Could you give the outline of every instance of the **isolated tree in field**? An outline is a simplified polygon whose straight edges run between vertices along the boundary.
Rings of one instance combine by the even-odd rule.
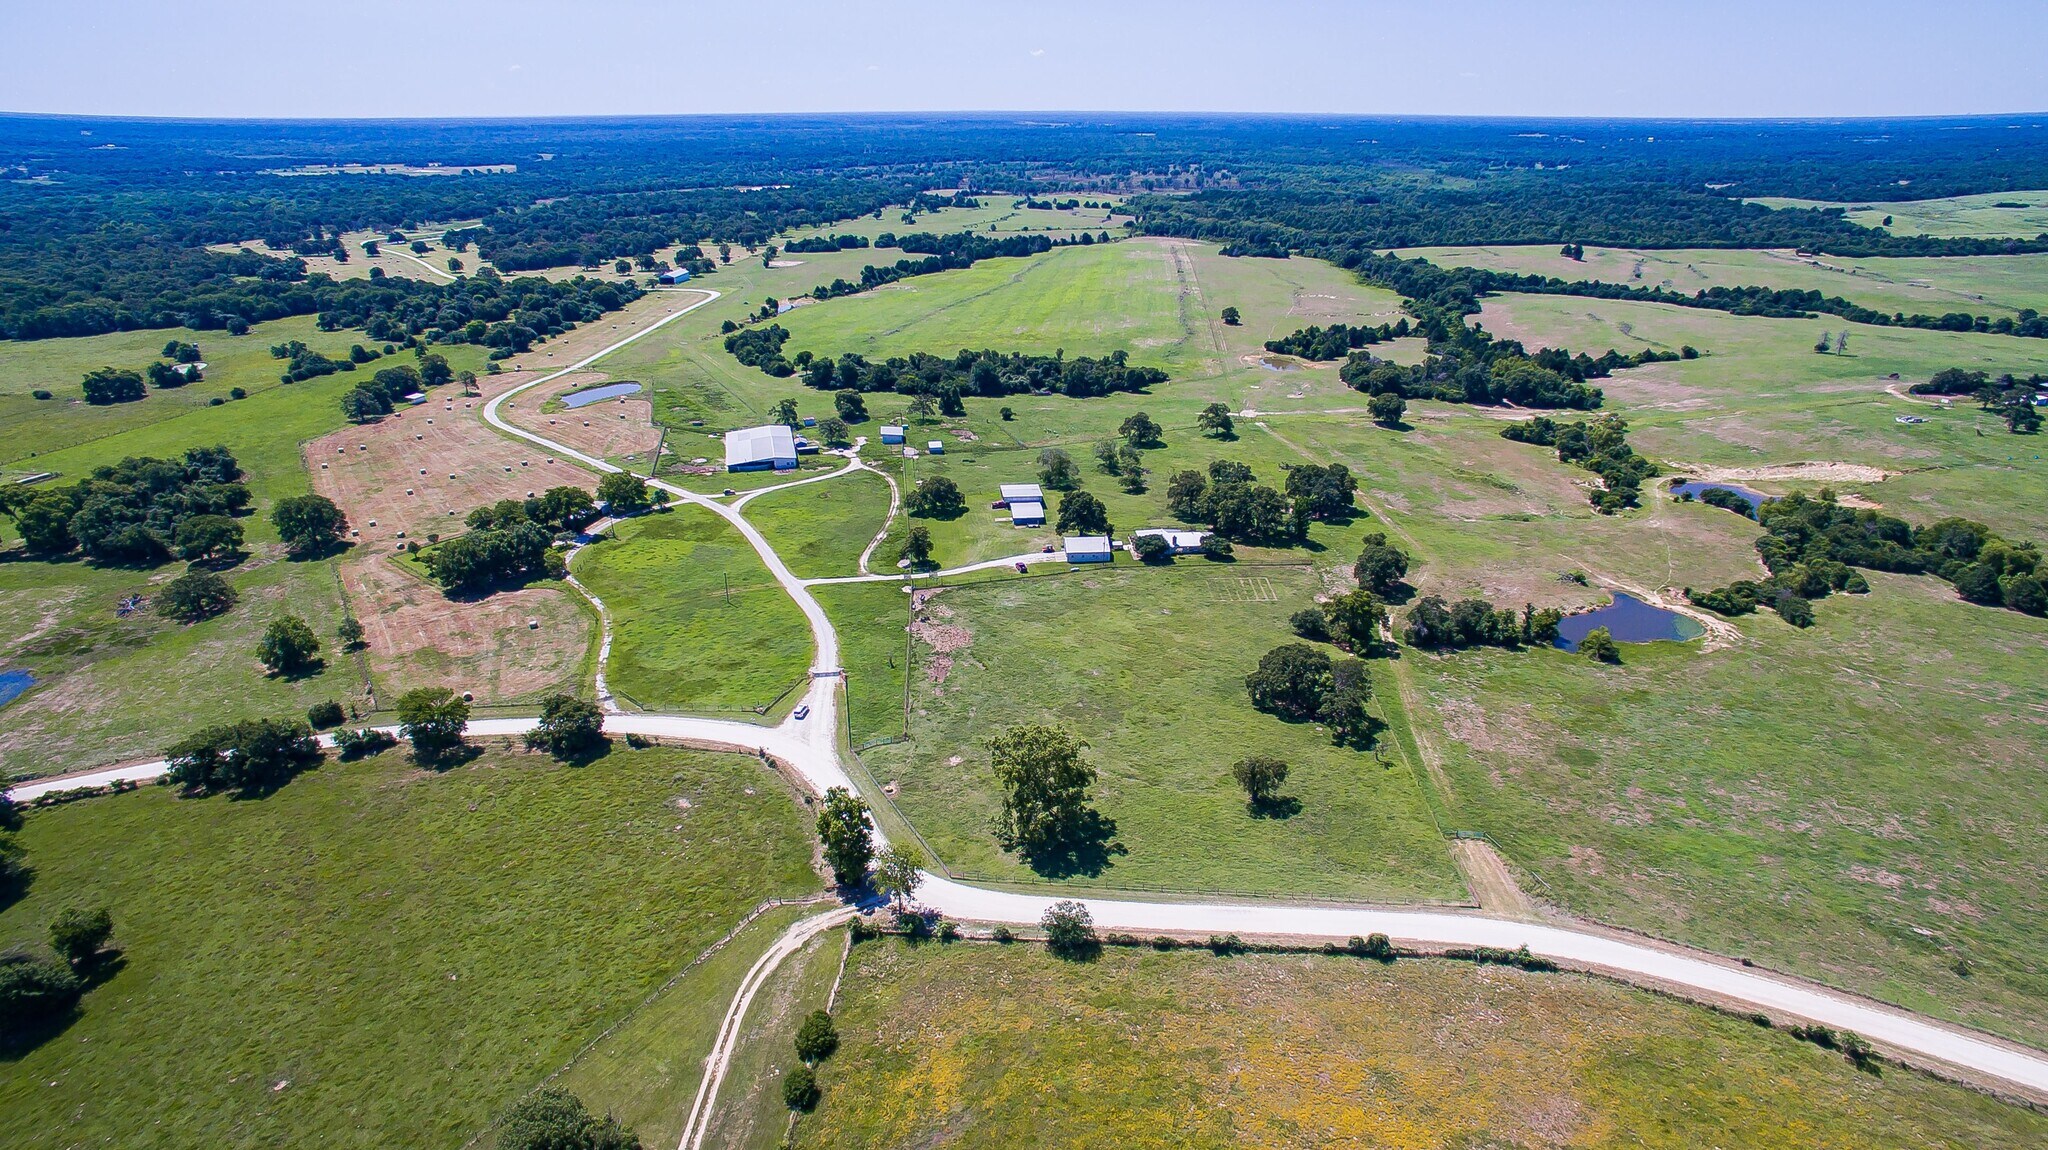
[[[919,481],[905,501],[906,510],[912,517],[948,519],[956,518],[967,511],[966,500],[956,483],[947,476],[931,476]]]
[[[1333,640],[1341,643],[1354,652],[1362,654],[1369,652],[1378,641],[1380,627],[1387,617],[1386,608],[1372,592],[1360,589],[1332,597],[1323,606],[1329,632]]]
[[[1405,414],[1406,408],[1406,401],[1401,395],[1391,392],[1384,392],[1371,397],[1368,402],[1368,411],[1373,421],[1379,425],[1391,428],[1399,426]]]
[[[424,764],[436,763],[451,755],[464,745],[464,733],[470,714],[470,703],[449,689],[443,688],[416,688],[397,699],[396,710],[400,723],[400,734],[411,743],[415,760]]]
[[[233,587],[220,575],[205,571],[191,571],[174,579],[156,596],[155,607],[158,614],[185,623],[195,623],[228,611],[236,604],[238,597]]]
[[[1093,926],[1092,916],[1084,904],[1070,900],[1062,900],[1051,905],[1041,918],[1040,927],[1045,932],[1047,949],[1059,957],[1075,960],[1086,959],[1099,951],[1100,943]]]
[[[881,852],[876,861],[874,883],[877,890],[889,897],[899,910],[910,900],[921,881],[921,872],[927,861],[914,847],[892,847]]]
[[[814,1010],[804,1019],[794,1038],[794,1047],[799,1058],[807,1065],[814,1066],[829,1056],[837,1049],[839,1038],[833,1021],[829,1013],[823,1010]]]
[[[83,392],[87,403],[93,405],[106,405],[141,400],[146,394],[142,376],[133,370],[102,367],[90,372],[83,377]]]
[[[930,529],[922,525],[913,525],[906,534],[898,552],[898,560],[907,560],[912,567],[922,568],[929,565],[932,560],[933,545]]]
[[[1163,430],[1146,412],[1139,411],[1129,416],[1119,425],[1119,433],[1130,446],[1138,448],[1153,448],[1163,445]]]
[[[825,446],[833,448],[841,448],[851,445],[852,439],[848,426],[843,420],[837,417],[827,417],[819,421],[817,431]]]
[[[929,422],[930,418],[937,410],[938,404],[936,399],[931,393],[922,391],[910,395],[908,407],[910,414],[920,423]]]
[[[84,983],[64,964],[16,951],[0,953],[0,1039],[9,1040],[34,1033],[37,1029],[63,1017],[75,1007],[84,990]]]
[[[318,663],[319,641],[309,625],[298,616],[284,615],[268,625],[258,644],[257,657],[273,674],[294,675],[310,669]]]
[[[1275,648],[1262,657],[1256,669],[1246,676],[1247,689],[1255,708],[1295,721],[1307,721],[1315,718],[1332,683],[1332,660],[1325,652],[1301,643],[1288,643]]]
[[[782,1088],[783,1101],[789,1110],[799,1112],[808,1112],[814,1109],[820,1100],[821,1094],[814,1071],[810,1067],[799,1064],[784,1076]]]
[[[784,398],[776,403],[771,409],[770,418],[772,422],[795,428],[800,425],[797,401],[793,398]]]
[[[446,261],[448,270],[452,273],[458,273],[462,271],[464,267],[463,261],[459,258],[451,255]]]
[[[2003,404],[2002,415],[2009,431],[2015,434],[2037,434],[2043,424],[2043,417],[2028,395],[2021,393]]]
[[[637,476],[627,472],[613,472],[605,475],[598,484],[597,499],[606,504],[612,515],[630,515],[648,509],[652,502],[649,490],[644,482]]]
[[[1078,486],[1080,479],[1079,467],[1067,452],[1059,448],[1044,448],[1037,459],[1039,477],[1044,487],[1055,490],[1070,490]]]
[[[986,743],[1002,795],[996,835],[1004,847],[1029,856],[1052,850],[1075,839],[1090,820],[1089,791],[1096,778],[1095,770],[1082,755],[1085,744],[1061,728],[1029,724],[1011,727]]]
[[[602,714],[596,704],[562,693],[555,693],[543,700],[539,722],[524,738],[529,749],[543,750],[561,761],[572,761],[591,755],[606,745]]]
[[[816,820],[816,831],[822,843],[824,856],[833,873],[835,882],[844,887],[858,887],[866,881],[868,866],[874,855],[873,828],[867,804],[844,787],[833,787],[827,792]]]
[[[1010,406],[1003,406],[999,408],[999,418],[1004,422],[1014,421],[1015,417],[1015,412]]]
[[[1578,647],[1579,653],[1595,660],[1608,663],[1620,663],[1619,647],[1606,627],[1595,627],[1580,640]]]
[[[1241,317],[1238,309],[1232,305],[1222,309],[1220,318],[1226,326],[1239,326],[1241,322]]]
[[[1208,482],[1201,472],[1185,468],[1169,477],[1166,494],[1169,510],[1177,517],[1186,522],[1202,522],[1208,520]]]
[[[1095,444],[1093,451],[1098,467],[1106,474],[1116,475],[1120,472],[1122,457],[1122,449],[1128,445],[1111,438],[1104,438]]]
[[[242,548],[244,537],[241,525],[231,518],[223,515],[200,515],[191,517],[178,525],[174,537],[174,548],[179,558],[192,562],[206,562],[234,554]]]
[[[1325,693],[1316,716],[1328,729],[1334,742],[1341,744],[1367,744],[1379,726],[1368,711],[1373,689],[1369,666],[1357,657],[1333,660],[1330,687]]]
[[[1127,442],[1117,447],[1117,473],[1120,485],[1125,492],[1135,494],[1142,493],[1146,488],[1146,480],[1149,473],[1143,464],[1141,452]]]
[[[640,1139],[611,1116],[594,1117],[575,1095],[555,1087],[543,1087],[512,1105],[498,1122],[496,1146],[500,1150],[642,1150]]]
[[[1384,598],[1400,586],[1409,569],[1409,555],[1390,543],[1383,533],[1373,533],[1366,536],[1360,555],[1354,564],[1353,573],[1360,586]]]
[[[1197,417],[1198,429],[1207,435],[1222,439],[1234,438],[1234,421],[1231,413],[1227,406],[1219,402],[1208,404]]]
[[[1232,777],[1245,792],[1249,803],[1255,807],[1267,805],[1277,796],[1279,787],[1283,785],[1289,773],[1289,765],[1282,759],[1264,755],[1253,755],[1240,760],[1234,764],[1231,771]]]
[[[1835,344],[1835,354],[1840,355],[1847,353],[1849,332],[1845,329],[1837,333]]]
[[[86,965],[102,950],[114,930],[111,912],[104,908],[89,911],[73,908],[60,913],[50,924],[49,933],[52,948],[74,968]]]
[[[834,405],[839,416],[848,423],[858,423],[866,421],[869,417],[863,397],[859,391],[851,389],[842,389],[834,392]]]
[[[272,512],[272,521],[288,551],[295,557],[308,557],[323,554],[341,541],[347,531],[347,520],[337,505],[323,495],[291,496],[278,501]]]
[[[1103,535],[1113,533],[1106,507],[1097,496],[1083,490],[1073,490],[1062,495],[1055,529],[1063,535]]]
[[[1831,333],[1823,330],[1813,349],[1818,353],[1825,354],[1829,352],[1831,344]]]

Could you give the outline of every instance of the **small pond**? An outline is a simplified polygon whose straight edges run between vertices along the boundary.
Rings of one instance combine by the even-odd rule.
[[[1697,481],[1688,481],[1672,484],[1671,492],[1675,499],[1690,495],[1697,500],[1706,491],[1716,489],[1727,491],[1744,499],[1750,506],[1753,514],[1769,496],[1735,485],[1726,483],[1712,483]]]
[[[1704,628],[1696,621],[1681,614],[1647,603],[1624,592],[1615,591],[1612,604],[1591,611],[1567,616],[1560,621],[1554,645],[1567,651],[1576,651],[1579,643],[1592,629],[1605,626],[1617,642],[1634,643],[1661,641],[1688,641],[1704,634]]]
[[[30,672],[23,670],[0,671],[0,707],[10,703],[34,685],[36,681]]]
[[[1294,372],[1302,370],[1302,366],[1300,362],[1290,357],[1282,357],[1269,354],[1257,357],[1256,362],[1259,366],[1267,370],[1279,372]]]
[[[568,394],[561,397],[563,405],[572,409],[609,399],[617,398],[637,393],[642,390],[643,385],[637,382],[622,382],[602,386]]]

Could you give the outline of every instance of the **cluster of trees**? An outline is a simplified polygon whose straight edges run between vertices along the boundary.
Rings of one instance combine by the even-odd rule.
[[[1371,674],[1363,659],[1355,658],[1332,659],[1324,650],[1302,643],[1287,643],[1270,650],[1246,677],[1246,686],[1254,707],[1290,722],[1322,722],[1337,743],[1360,745],[1370,741],[1378,726],[1367,710],[1373,691]]]
[[[108,367],[101,367],[88,372],[82,379],[83,394],[87,403],[97,407],[142,400],[146,394],[142,376],[133,370]]]
[[[1851,567],[1900,573],[1933,575],[1954,585],[1959,595],[1970,602],[2037,615],[2048,614],[2048,582],[2037,545],[2007,541],[1980,522],[1951,517],[1920,527],[1875,510],[1843,507],[1826,488],[1815,498],[1800,493],[1765,502],[1757,517],[1765,532],[1755,545],[1771,578],[1686,594],[1693,602],[1724,614],[1741,614],[1766,605],[1797,626],[1811,623],[1810,601],[1837,591],[1867,591],[1867,581]]]
[[[609,1114],[602,1117],[591,1114],[577,1096],[558,1087],[544,1086],[521,1098],[502,1115],[497,1123],[495,1146],[500,1150],[643,1150],[638,1136]]]
[[[1325,361],[1345,358],[1350,352],[1385,341],[1407,336],[1410,332],[1409,320],[1405,317],[1392,324],[1382,324],[1377,326],[1336,324],[1325,327],[1313,326],[1298,330],[1282,338],[1266,341],[1265,348],[1268,352],[1288,355],[1315,361]]]
[[[1251,468],[1241,462],[1219,459],[1210,462],[1207,474],[1190,469],[1175,472],[1167,481],[1168,508],[1183,521],[1208,525],[1218,535],[1237,543],[1274,546],[1297,545],[1306,539],[1311,519],[1348,517],[1354,508],[1355,479],[1341,463],[1322,467],[1308,465],[1289,469],[1289,495],[1257,482]]]
[[[109,952],[107,946],[113,932],[113,917],[104,907],[90,910],[74,907],[60,911],[48,926],[48,940],[55,957],[43,957],[19,948],[0,953],[0,1046],[16,1049],[48,1035],[56,1024],[68,1017],[102,972],[101,961]],[[5,828],[12,829],[11,817]]]
[[[1988,372],[1949,368],[1936,372],[1927,382],[1911,385],[1911,393],[1949,396],[1968,395],[1974,398],[1983,410],[1998,412],[2014,434],[2034,434],[2040,430],[2044,418],[2033,399],[2048,383],[2048,376],[2037,374],[2021,377],[2008,372],[1993,378]]]
[[[582,762],[594,757],[606,749],[609,743],[603,729],[603,716],[596,704],[567,694],[555,693],[543,699],[539,721],[524,737],[528,749],[543,751],[564,762]]]
[[[1410,609],[1403,624],[1402,636],[1409,645],[1426,649],[1455,649],[1482,646],[1514,648],[1526,645],[1547,645],[1555,639],[1563,613],[1555,608],[1537,609],[1526,603],[1519,616],[1511,609],[1496,608],[1491,602],[1475,597],[1449,603],[1437,596],[1425,596]]]
[[[1588,421],[1562,423],[1543,415],[1503,427],[1501,436],[1514,441],[1555,448],[1560,461],[1577,465],[1600,475],[1605,488],[1590,495],[1593,506],[1605,515],[1639,504],[1641,483],[1659,474],[1656,464],[1636,453],[1626,440],[1627,423],[1617,415],[1605,414]]]
[[[89,478],[65,487],[11,488],[0,491],[0,511],[11,518],[31,553],[48,558],[78,550],[100,562],[152,566],[167,561],[175,551],[194,559],[210,558],[240,547],[239,530],[218,522],[247,508],[250,498],[237,461],[225,447],[191,448],[178,460],[137,457],[94,469]]]
[[[817,236],[788,242],[783,248],[785,252],[797,254],[815,254],[868,248],[871,242],[864,236],[845,234],[834,234],[827,236]]]
[[[1037,233],[1015,233],[998,236],[964,232],[941,235],[918,233],[898,238],[893,245],[883,242],[891,238],[885,234],[877,240],[876,247],[896,246],[909,253],[924,255],[922,259],[904,258],[891,265],[864,265],[858,283],[836,278],[832,283],[819,285],[810,292],[813,299],[825,300],[853,294],[913,277],[966,268],[986,258],[1019,257],[1042,254],[1057,246],[1097,243],[1095,236],[1084,234],[1077,240],[1056,240]]]
[[[886,392],[933,396],[950,415],[962,396],[997,397],[1018,394],[1058,394],[1080,398],[1139,391],[1169,379],[1162,370],[1129,364],[1127,353],[1120,348],[1103,358],[1051,356],[964,349],[949,357],[918,353],[873,364],[858,354],[813,359],[800,352],[791,370],[802,369],[806,385],[822,390],[850,390],[863,393]],[[783,337],[753,342],[747,350],[764,362],[754,363],[729,346],[737,357],[772,374],[790,374],[778,366]],[[774,348],[762,355],[771,340]]]
[[[310,726],[302,720],[254,719],[206,727],[171,745],[165,752],[169,781],[188,794],[201,795],[234,791],[246,796],[271,793],[324,758]]]
[[[434,353],[420,356],[419,366],[401,365],[378,370],[368,382],[361,383],[340,398],[340,406],[346,418],[355,423],[365,423],[391,413],[405,396],[422,391],[427,387],[453,382],[456,377],[443,357]]]
[[[310,558],[324,555],[344,542],[348,526],[345,515],[335,503],[325,496],[311,494],[281,499],[272,507],[272,522],[289,553],[296,558]]]

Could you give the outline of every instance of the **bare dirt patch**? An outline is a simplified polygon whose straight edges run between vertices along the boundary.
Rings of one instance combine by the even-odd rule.
[[[645,390],[638,394],[543,414],[543,405],[567,393],[608,382],[611,378],[603,372],[578,372],[522,394],[500,410],[507,421],[542,434],[586,454],[609,460],[651,452],[659,439],[659,430],[652,425],[652,404]]]
[[[1789,481],[1872,483],[1881,482],[1901,473],[1865,465],[1826,461],[1808,461],[1794,463],[1736,468],[1717,468],[1675,463],[1671,465],[1675,471],[1704,482]]]
[[[955,653],[971,646],[973,635],[966,627],[947,622],[955,615],[950,608],[932,602],[941,592],[937,590],[921,590],[913,593],[913,621],[909,628],[911,635],[925,646],[929,653],[925,667],[927,679],[935,686],[943,684],[952,669]]]
[[[594,624],[569,594],[552,584],[498,592],[482,599],[449,599],[440,589],[401,567],[393,556],[358,549],[340,564],[340,574],[354,612],[363,626],[372,675],[391,697],[378,700],[387,706],[400,691],[427,684],[472,692],[480,703],[501,703],[533,700],[553,689],[573,689]]]

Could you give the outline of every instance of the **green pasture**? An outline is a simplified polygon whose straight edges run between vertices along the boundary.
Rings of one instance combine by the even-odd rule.
[[[2040,952],[2048,921],[2036,892],[2047,875],[2032,841],[2048,812],[2037,769],[2048,753],[2048,691],[2037,672],[2048,658],[2048,622],[1963,602],[1935,579],[1871,573],[1872,593],[1816,602],[1817,626],[1798,632],[1767,613],[1740,620],[1740,642],[1704,652],[1698,644],[1628,645],[1618,668],[1548,652],[1403,658],[1435,730],[1425,731],[1451,778],[1450,816],[1461,828],[1487,831],[1571,911],[1756,961],[2038,1044],[2048,1032],[2048,968]]]
[[[1984,193],[1915,201],[1844,203],[1777,197],[1759,197],[1748,201],[1772,208],[1843,208],[1849,220],[1864,227],[1883,228],[1897,235],[1926,235],[1938,237],[2031,238],[2048,231],[2048,192],[2034,191]],[[2001,203],[2021,204],[2016,208],[1995,206]],[[1887,227],[1883,222],[1888,215],[1894,221]]]
[[[1151,889],[1387,899],[1460,899],[1465,892],[1408,769],[1401,760],[1333,746],[1319,727],[1283,723],[1251,709],[1242,679],[1267,649],[1292,638],[1285,621],[1322,587],[1305,568],[1187,561],[1169,568],[1080,568],[1069,574],[968,584],[943,590],[921,608],[947,651],[920,637],[911,676],[912,744],[868,751],[866,764],[879,781],[898,783],[895,803],[956,874],[999,882],[1039,881],[1025,865],[1001,851],[987,827],[999,803],[983,740],[1014,723],[1055,723],[1086,740],[1097,769],[1096,807],[1115,822],[1127,854],[1111,856],[1098,872],[1067,875],[1062,885],[1109,890]],[[1279,755],[1294,766],[1285,790],[1301,804],[1292,818],[1253,818],[1229,772],[1232,762],[1252,752]]]
[[[744,508],[744,515],[760,529],[789,568],[801,578],[859,575],[858,559],[883,526],[889,507],[889,489],[884,479],[863,471],[846,476],[767,494],[751,500]],[[874,569],[880,571],[889,567],[878,554]]]
[[[920,231],[940,234],[967,232],[986,234],[1045,233],[1061,238],[1085,232],[1096,235],[1105,230],[1118,237],[1129,216],[1112,210],[1079,208],[1063,210],[1017,207],[1018,198],[1000,194],[975,195],[983,205],[977,208],[946,208],[917,215],[913,223],[904,223],[902,205],[885,209],[879,214],[791,231],[776,239],[778,246],[792,240],[816,236],[857,235],[873,240],[884,232],[905,235]],[[852,253],[864,256],[867,263],[893,263],[907,255],[898,249],[854,249]],[[1077,194],[1056,197],[1119,203],[1122,197],[1108,194]],[[797,252],[785,258],[808,259],[809,255]]]
[[[606,671],[611,689],[639,707],[658,712],[749,710],[771,704],[806,673],[812,653],[812,639],[803,616],[738,532],[722,519],[702,508],[684,508],[626,522],[614,529],[615,538],[591,545],[580,554],[573,569],[580,580],[605,603],[613,619],[612,659]]]
[[[1995,318],[2012,315],[2023,308],[2048,309],[2048,254],[1923,258],[1860,258],[1798,255],[1788,250],[1586,248],[1583,260],[1566,258],[1552,245],[1415,248],[1398,254],[1427,259],[1445,268],[1466,267],[1693,294],[1710,288],[1751,286],[1816,291],[1888,313],[1941,314],[1960,311]]]
[[[152,1144],[207,1147],[457,1145],[729,930],[761,899],[816,891],[805,822],[785,785],[748,759],[664,749],[631,751],[623,746],[582,769],[500,749],[437,776],[415,770],[398,751],[356,765],[330,762],[263,800],[180,799],[160,788],[30,814],[20,838],[38,873],[27,897],[0,913],[0,943],[39,945],[51,917],[66,906],[109,906],[121,955],[112,977],[88,994],[78,1020],[0,1070],[0,1109],[15,1145]],[[641,1048],[621,1078],[638,1076],[659,1059],[689,1055]]]
[[[1347,958],[1108,950],[1089,964],[1062,963],[1034,944],[911,945],[887,938],[854,947],[836,1016],[841,1046],[821,1067],[822,1104],[797,1126],[798,1146],[848,1148],[936,1145],[1199,1147],[1457,1146],[1811,1148],[1852,1150],[1871,1145],[2023,1147],[2048,1138],[2048,1117],[1898,1068],[1863,1074],[1841,1056],[1749,1022],[1584,976],[1524,972],[1449,960],[1403,960],[1388,966]]]

